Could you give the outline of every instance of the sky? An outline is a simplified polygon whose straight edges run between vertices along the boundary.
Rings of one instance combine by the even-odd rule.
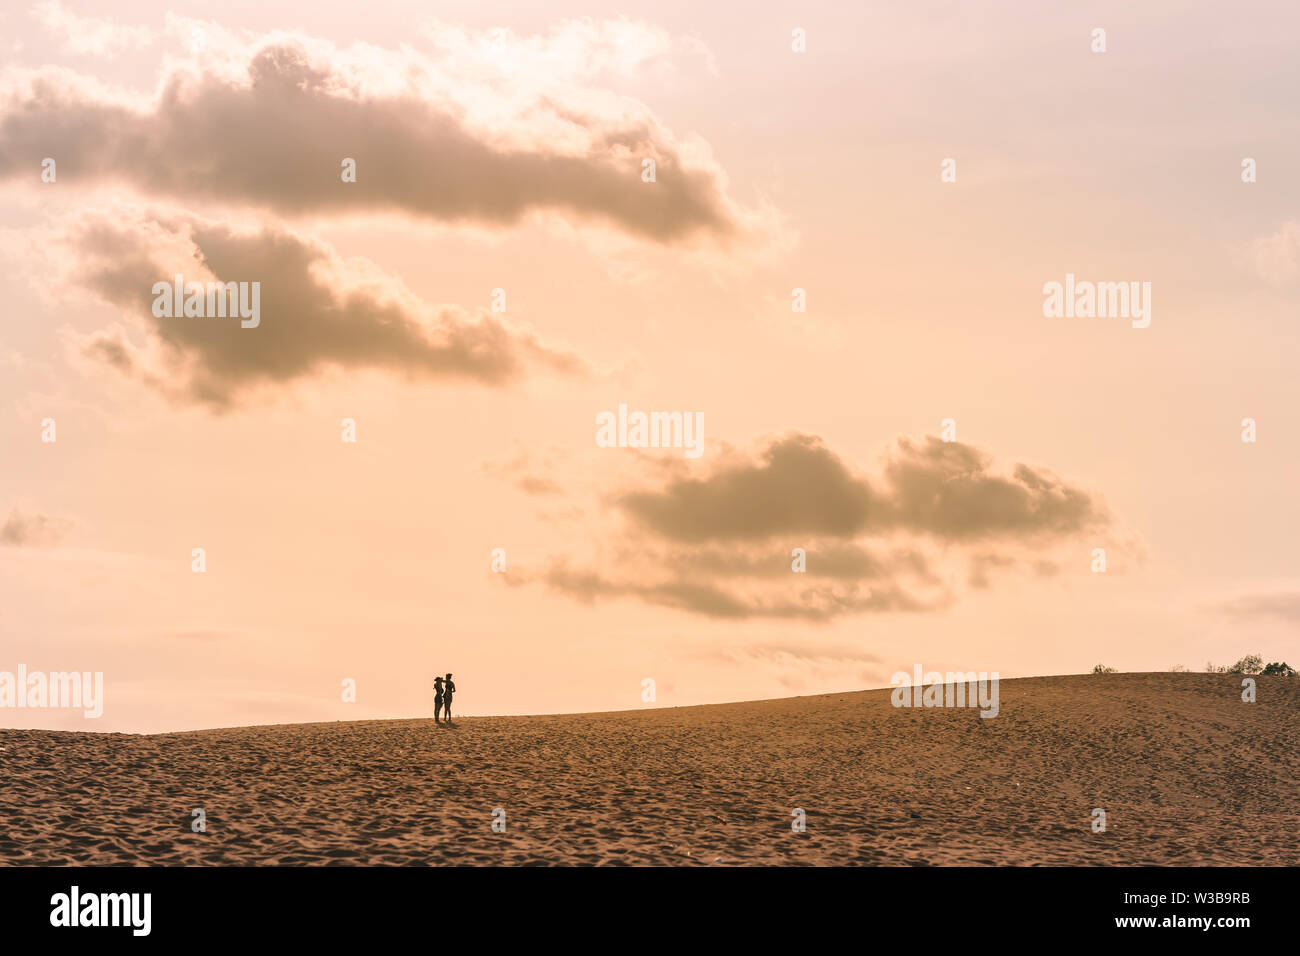
[[[999,4],[629,4],[235,3],[11,4],[0,13],[0,556],[0,672],[103,672],[103,710],[0,707],[0,726],[149,732],[286,722],[428,716],[433,675],[455,672],[457,715],[549,713],[667,707],[888,686],[895,671],[995,671],[1005,677],[1088,672],[1098,662],[1130,672],[1300,657],[1297,322],[1300,299],[1300,75],[1294,6],[1279,3]],[[153,284],[258,282],[258,320],[165,313]],[[620,408],[699,422],[698,449],[603,442],[597,421]],[[1049,315],[1048,288],[1065,283],[1137,283],[1144,314]]]

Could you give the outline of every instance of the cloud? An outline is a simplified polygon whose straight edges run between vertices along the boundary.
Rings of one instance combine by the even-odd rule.
[[[1212,610],[1228,616],[1242,619],[1275,618],[1291,623],[1300,624],[1300,590],[1281,590],[1242,595],[1225,600],[1213,606]]]
[[[642,103],[629,97],[585,89],[564,76],[542,81],[511,72],[508,50],[496,59],[355,45],[344,50],[299,34],[278,33],[250,40],[208,24],[172,19],[172,32],[191,31],[197,38],[190,56],[168,60],[158,96],[143,102],[62,70],[24,71],[21,82],[0,95],[0,176],[29,176],[34,156],[56,158],[61,181],[124,183],[154,199],[242,204],[287,215],[396,214],[433,221],[502,227],[545,212],[573,222],[599,223],[660,244],[699,238],[716,244],[741,239],[765,216],[740,208],[728,195],[726,176],[703,141],[677,138]],[[606,31],[564,35],[573,56],[588,43],[589,69],[605,70],[629,60],[633,66],[662,52],[654,41],[648,53]],[[356,161],[356,182],[341,181],[343,159]],[[642,182],[642,159],[656,162],[656,182]],[[567,61],[543,48],[531,59],[562,64]]]
[[[943,592],[928,598],[915,596],[896,584],[870,588],[854,583],[807,584],[791,573],[792,588],[774,587],[771,579],[759,582],[738,578],[690,578],[668,564],[666,579],[646,581],[647,575],[665,576],[665,567],[649,564],[617,578],[589,570],[572,569],[563,561],[554,562],[540,578],[549,589],[588,604],[604,599],[635,598],[649,604],[678,609],[713,618],[730,619],[764,618],[773,619],[795,619],[822,622],[847,614],[875,611],[932,611],[948,605],[948,597]],[[530,580],[516,575],[515,584]]]
[[[991,457],[972,446],[928,436],[921,444],[901,439],[884,472],[888,488],[881,511],[881,524],[952,540],[1053,537],[1077,533],[1105,524],[1107,515],[1100,500],[1079,488],[1067,484],[1048,472],[1017,463],[1009,477],[990,473]]]
[[[821,541],[815,549],[815,574],[820,577],[860,581],[881,580],[905,572],[930,583],[938,583],[939,579],[921,552],[909,548],[895,549],[888,553],[876,552],[854,544],[835,541]],[[666,560],[691,573],[767,578],[783,577],[791,573],[792,555],[787,551],[768,548],[706,548],[677,550]]]
[[[849,536],[865,528],[873,494],[867,485],[852,475],[843,463],[814,437],[798,435],[772,442],[756,462],[745,461],[724,466],[708,479],[681,478],[672,482],[666,489],[624,494],[619,502],[623,510],[660,536],[681,541],[730,540],[753,540],[783,533],[801,533]]]
[[[364,259],[342,259],[331,247],[274,225],[250,232],[188,216],[160,217],[88,213],[56,238],[70,280],[118,308],[146,336],[143,346],[133,344],[122,326],[101,330],[80,341],[85,355],[159,390],[176,402],[203,404],[218,410],[236,403],[242,392],[260,385],[282,385],[331,367],[384,369],[412,380],[460,379],[497,387],[517,379],[528,365],[581,374],[586,365],[576,355],[544,346],[530,333],[511,328],[480,309],[477,316],[455,306],[431,306],[414,296],[403,284]],[[242,329],[238,318],[161,317],[153,315],[154,284],[180,274],[188,282],[260,282],[260,325]]]
[[[74,524],[70,519],[39,514],[26,515],[13,508],[0,531],[0,545],[20,547],[52,546],[61,542]]]
[[[30,15],[49,30],[62,36],[64,48],[72,53],[107,57],[111,58],[127,51],[147,46],[153,39],[153,32],[145,27],[120,25],[109,20],[79,16],[65,9],[58,0],[44,0],[32,8]]]
[[[1077,532],[1106,523],[1101,501],[1044,471],[1018,464],[1008,477],[989,472],[990,456],[969,445],[928,437],[920,444],[902,438],[884,465],[883,480],[875,484],[854,473],[814,436],[795,435],[773,441],[756,460],[727,464],[707,479],[679,478],[661,490],[626,493],[620,500],[621,508],[656,534],[679,541],[754,540],[781,534],[807,534],[849,538],[864,532],[881,533],[898,530],[953,540],[1010,537],[1030,539]]]
[[[553,557],[542,570],[517,573],[510,584],[536,583],[584,603],[628,598],[718,619],[795,619],[820,622],[863,613],[943,611],[958,600],[954,569],[964,565],[967,586],[981,590],[992,586],[991,571],[1055,575],[1059,566],[1040,552],[1052,547],[1072,547],[1079,534],[1104,528],[1112,521],[1099,498],[1044,471],[1019,463],[1007,475],[992,470],[990,455],[970,445],[901,439],[888,451],[877,479],[858,474],[815,436],[796,434],[772,440],[753,457],[729,451],[709,475],[684,476],[681,463],[666,463],[651,487],[616,493],[608,499],[625,520],[610,542],[599,545],[595,559],[582,563],[569,556]]]

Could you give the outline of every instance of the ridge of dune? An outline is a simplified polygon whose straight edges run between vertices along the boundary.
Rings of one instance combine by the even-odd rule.
[[[423,719],[285,724],[142,735],[1,729],[0,864],[783,864],[1094,864],[1098,865],[1297,864],[1294,834],[1300,826],[1300,679],[1257,677],[1258,701],[1243,703],[1239,674],[1141,673],[1002,679],[998,717],[982,719],[977,708],[895,708],[888,688],[749,702],[566,715],[458,718],[452,728]],[[1106,833],[1092,832],[1093,808],[1106,810]],[[192,832],[192,810],[203,809],[207,832]],[[807,832],[791,832],[795,809],[805,813]],[[505,833],[492,830],[496,809],[504,810]]]

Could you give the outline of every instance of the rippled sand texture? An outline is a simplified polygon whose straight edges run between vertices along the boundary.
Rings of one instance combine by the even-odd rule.
[[[895,710],[885,690],[723,705],[583,715],[460,719],[449,729],[426,719],[267,726],[145,736],[0,729],[0,862],[11,864],[692,864],[1295,864],[1300,862],[1300,679],[1258,678],[1258,703],[1240,702],[1240,677],[1160,673],[1003,680],[1000,716],[981,720],[976,710]],[[1107,811],[1107,833],[1091,832],[1093,807]],[[206,810],[207,833],[191,832],[192,809]],[[807,833],[791,832],[794,808],[806,811]],[[492,832],[493,809],[505,809],[506,832]]]

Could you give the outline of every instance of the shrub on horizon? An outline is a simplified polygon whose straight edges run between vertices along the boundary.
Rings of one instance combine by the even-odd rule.
[[[1265,666],[1261,672],[1262,675],[1269,676],[1293,677],[1297,675],[1297,670],[1285,662],[1271,662]]]
[[[1092,671],[1093,674],[1109,674],[1118,673],[1116,668],[1106,666],[1100,663],[1095,665]]]
[[[1258,655],[1247,655],[1229,667],[1226,672],[1236,674],[1255,675],[1260,674],[1263,669],[1263,663],[1262,658]]]

